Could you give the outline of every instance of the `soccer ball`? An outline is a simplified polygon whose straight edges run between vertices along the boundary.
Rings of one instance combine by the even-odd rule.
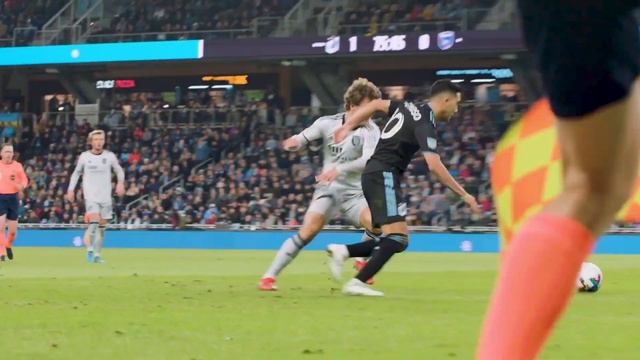
[[[578,291],[583,292],[596,292],[600,289],[602,282],[603,278],[603,274],[600,268],[594,264],[587,262],[583,262],[582,266],[577,279],[576,284]]]

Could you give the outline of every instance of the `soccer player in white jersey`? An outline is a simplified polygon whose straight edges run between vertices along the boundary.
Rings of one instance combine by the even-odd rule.
[[[373,153],[380,136],[380,130],[371,120],[355,131],[341,143],[333,144],[333,132],[342,126],[346,115],[355,111],[358,107],[381,97],[380,90],[372,83],[363,77],[353,81],[344,96],[346,112],[319,118],[309,127],[283,142],[283,148],[295,152],[312,141],[322,139],[324,150],[323,172],[316,178],[318,182],[310,205],[305,215],[302,226],[298,233],[284,241],[270,266],[261,279],[259,286],[259,290],[270,291],[278,290],[275,284],[278,275],[321,230],[325,224],[339,212],[347,220],[354,225],[364,227],[363,241],[376,241],[375,231],[371,225],[371,215],[362,191],[361,174],[369,158]]]
[[[87,262],[102,263],[101,252],[104,241],[105,231],[107,222],[112,218],[112,170],[117,175],[116,195],[123,196],[125,191],[124,186],[124,172],[113,152],[104,149],[105,139],[105,134],[103,130],[94,130],[88,136],[88,142],[90,146],[90,150],[83,152],[80,156],[76,167],[71,176],[66,196],[68,201],[74,202],[74,192],[80,176],[83,177],[82,189],[85,202],[85,208],[89,222],[86,232],[90,240],[87,246]]]

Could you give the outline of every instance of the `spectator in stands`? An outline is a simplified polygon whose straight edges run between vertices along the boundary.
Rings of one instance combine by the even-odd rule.
[[[285,117],[284,128],[275,130],[257,110],[261,106],[259,102],[229,112],[229,118],[236,117],[236,126],[226,126],[215,121],[213,116],[199,125],[182,125],[172,131],[150,121],[155,111],[166,111],[149,105],[156,101],[154,94],[128,96],[128,101],[138,102],[135,116],[126,117],[121,101],[112,102],[117,108],[106,116],[122,115],[120,123],[109,130],[107,144],[128,165],[125,170],[128,180],[126,198],[114,208],[119,222],[129,222],[137,210],[133,222],[177,225],[190,223],[213,224],[295,224],[301,222],[305,209],[297,205],[307,201],[312,194],[315,174],[321,166],[321,153],[310,149],[295,153],[282,152],[276,144],[303,126],[302,112],[290,110]],[[25,123],[21,143],[17,145],[32,184],[28,189],[21,221],[72,222],[85,212],[82,208],[65,206],[61,199],[76,156],[85,148],[85,137],[91,126],[83,121],[71,132],[64,123],[53,123],[45,116],[38,122]],[[485,111],[463,108],[457,120],[440,126],[443,160],[459,170],[451,173],[475,189],[484,211],[493,217],[490,189],[485,184],[488,179],[488,166],[498,132]],[[403,189],[412,223],[427,225],[452,221],[466,222],[470,215],[455,208],[455,200],[448,191],[427,181],[427,170],[416,161],[407,172],[407,186]],[[123,210],[126,205],[144,195],[149,195],[145,200],[136,202],[127,214]],[[196,168],[202,161],[210,161]]]

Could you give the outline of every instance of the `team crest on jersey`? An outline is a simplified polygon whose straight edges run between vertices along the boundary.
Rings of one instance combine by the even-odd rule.
[[[355,135],[351,137],[351,142],[354,147],[357,147],[362,146],[363,142],[363,140],[361,136]]]
[[[435,138],[429,137],[427,139],[427,145],[429,149],[435,150],[437,146],[437,140]]]
[[[106,158],[103,158],[102,161],[103,164],[106,164],[107,160]]]
[[[332,155],[332,156],[336,157],[338,161],[342,162],[346,162],[355,160],[362,156],[362,148],[364,144],[364,140],[362,136],[358,135],[353,135],[345,141],[337,145],[332,144],[328,146]]]

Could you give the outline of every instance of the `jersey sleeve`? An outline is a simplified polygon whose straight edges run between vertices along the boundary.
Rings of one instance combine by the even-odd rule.
[[[394,115],[392,114],[396,112],[396,110],[400,108],[402,104],[402,102],[395,101],[391,100],[390,103],[389,108],[387,113],[389,116]]]
[[[85,162],[85,158],[84,153],[79,156],[77,165],[76,166],[71,176],[68,188],[68,191],[72,191],[76,188],[78,181],[84,170]]]
[[[438,153],[438,145],[436,133],[436,129],[423,117],[420,121],[416,122],[415,129],[415,138],[420,149],[423,153]]]
[[[117,158],[114,153],[111,153],[111,165],[112,169],[115,173],[117,178],[118,183],[124,183],[125,176],[124,171],[120,164],[119,163]]]
[[[312,125],[305,129],[300,133],[295,136],[302,147],[306,145],[312,141],[317,140],[323,138],[326,131],[326,123],[325,119],[321,117],[316,120]]]

